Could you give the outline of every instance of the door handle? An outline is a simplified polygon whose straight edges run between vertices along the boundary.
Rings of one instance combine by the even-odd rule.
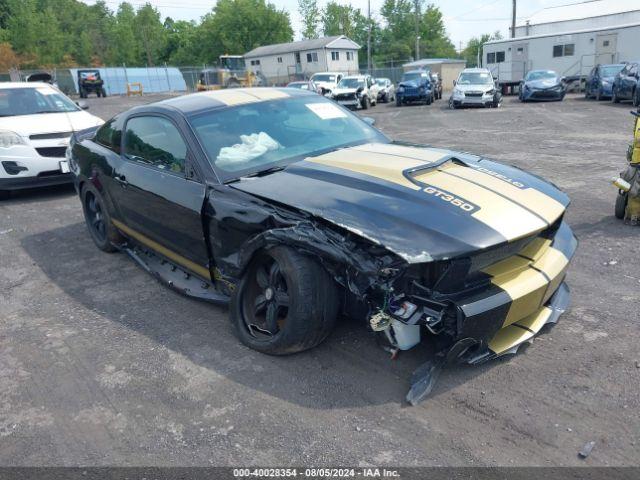
[[[128,184],[124,175],[120,175],[116,174],[115,176],[114,174],[114,180],[118,183],[123,187],[126,187]]]

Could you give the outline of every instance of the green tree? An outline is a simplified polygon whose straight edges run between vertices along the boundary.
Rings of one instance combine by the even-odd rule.
[[[161,20],[159,11],[150,4],[148,2],[138,10],[135,17],[134,24],[136,39],[142,47],[144,58],[139,60],[143,60],[147,65],[152,66],[158,61],[165,47],[166,37],[166,31]]]
[[[198,41],[202,42],[201,60],[207,63],[216,62],[220,54],[242,54],[259,46],[271,44],[290,42],[293,38],[293,33],[288,12],[277,9],[274,5],[263,0],[219,0],[211,13],[203,17],[198,34]]]
[[[303,28],[302,34],[303,38],[308,39],[318,38],[319,34],[318,29],[318,25],[320,21],[320,12],[317,5],[317,0],[298,0],[298,9],[302,18]]]
[[[489,41],[502,39],[502,35],[498,30],[492,34],[484,34],[479,37],[472,37],[468,42],[465,48],[461,53],[461,55],[466,61],[468,67],[474,67],[478,66],[478,59],[482,54],[482,46]],[[480,64],[483,63],[481,58]]]

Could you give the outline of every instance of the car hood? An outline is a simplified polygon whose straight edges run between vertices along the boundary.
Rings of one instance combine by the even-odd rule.
[[[23,115],[7,117],[0,117],[0,129],[12,131],[22,136],[27,137],[34,134],[78,131],[100,125],[105,122],[99,118],[89,114],[84,111],[53,113],[31,115]]]
[[[396,144],[365,144],[306,159],[289,165],[285,170],[261,177],[250,177],[229,185],[233,188],[273,202],[306,212],[387,248],[410,263],[447,259],[501,244],[538,233],[560,218],[569,202],[568,197],[552,185],[531,174],[478,157],[425,147],[412,147]]]
[[[418,81],[414,80],[406,80],[408,81],[403,81],[399,82],[398,86],[400,86],[412,88],[417,88],[421,86],[426,86],[427,82],[422,83]]]
[[[554,87],[560,85],[560,79],[542,79],[540,80],[533,80],[525,82],[525,86],[526,85],[531,88],[542,89],[546,89]]]
[[[357,89],[355,88],[335,88],[331,91],[334,95],[343,94],[356,93]]]
[[[481,92],[487,92],[492,90],[495,88],[493,85],[483,84],[457,84],[456,87],[459,91],[466,92],[476,91]]]
[[[332,89],[335,88],[336,84],[336,83],[331,82],[315,81],[314,79],[314,83],[315,83],[317,87],[328,89]]]

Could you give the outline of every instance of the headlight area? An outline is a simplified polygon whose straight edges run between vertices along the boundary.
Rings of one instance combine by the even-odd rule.
[[[6,130],[0,130],[0,148],[9,148],[13,146],[20,145],[27,145],[26,141],[22,137],[16,133],[12,131]],[[0,154],[2,153],[0,150]]]

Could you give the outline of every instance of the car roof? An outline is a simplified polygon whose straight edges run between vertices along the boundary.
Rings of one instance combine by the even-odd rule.
[[[251,88],[237,88],[213,90],[189,94],[160,101],[132,109],[137,112],[144,111],[148,107],[177,110],[188,116],[197,114],[212,109],[222,109],[244,104],[255,103],[273,100],[277,100],[306,95],[317,97],[315,93],[298,89],[262,87],[253,87]]]
[[[19,88],[42,88],[45,86],[53,89],[49,83],[43,82],[0,82],[0,89]]]
[[[464,68],[461,73],[490,73],[490,70],[486,68]]]
[[[420,69],[412,70],[404,72],[405,74],[410,73],[427,73],[431,71],[429,68],[424,68],[426,69]]]
[[[334,75],[343,74],[343,72],[339,72],[329,71],[327,72],[317,72],[312,75],[312,76],[319,75]]]

